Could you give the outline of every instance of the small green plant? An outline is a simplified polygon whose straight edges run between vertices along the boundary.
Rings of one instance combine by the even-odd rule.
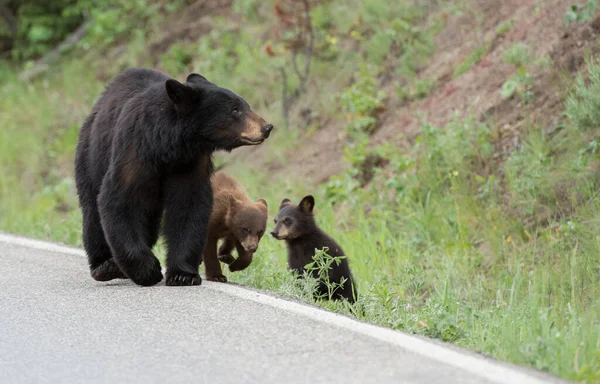
[[[343,111],[347,116],[346,130],[351,136],[365,132],[371,132],[375,127],[375,112],[384,107],[383,102],[385,98],[385,92],[379,89],[377,78],[377,70],[372,66],[362,63],[359,67],[354,84],[347,88],[341,93],[340,102]]]
[[[496,28],[495,33],[498,36],[503,35],[510,31],[514,26],[515,23],[513,19],[511,19],[506,21],[501,24]]]
[[[501,89],[501,94],[504,99],[512,98],[515,95],[519,95],[523,104],[529,103],[533,97],[533,92],[530,90],[533,79],[528,69],[528,66],[532,60],[532,56],[529,50],[529,46],[522,43],[517,43],[509,47],[503,54],[504,60],[508,63],[516,67],[517,73],[505,81]]]
[[[573,23],[583,23],[591,20],[598,9],[599,5],[597,0],[588,0],[588,2],[584,4],[574,4],[569,7],[565,14],[563,18],[564,25],[567,26]]]
[[[487,53],[490,47],[486,44],[478,46],[457,66],[453,74],[453,78],[457,78],[469,70],[474,66],[479,63],[482,59]]]
[[[530,48],[527,44],[523,43],[516,43],[507,48],[505,52],[503,53],[503,57],[506,62],[519,68],[524,67],[532,60],[532,56],[530,52]]]
[[[589,130],[595,128],[600,127],[600,61],[587,59],[588,72],[589,76],[589,80],[586,84],[586,78],[581,74],[577,75],[574,88],[567,98],[566,103],[566,114],[573,122],[578,129],[583,130]]]
[[[505,81],[503,85],[501,90],[501,94],[504,99],[512,98],[516,94],[521,95],[521,100],[525,105],[532,100],[533,93],[528,89],[532,82],[531,74],[524,68],[520,68],[515,75]]]
[[[329,276],[329,271],[334,263],[338,266],[346,256],[341,256],[333,257],[328,254],[328,248],[326,247],[322,249],[316,249],[313,257],[313,261],[305,266],[304,278],[311,276],[318,279],[320,285],[324,285],[327,290],[327,294],[321,298],[327,299],[331,300],[338,289],[342,288],[346,281],[345,277],[338,283],[330,281]]]

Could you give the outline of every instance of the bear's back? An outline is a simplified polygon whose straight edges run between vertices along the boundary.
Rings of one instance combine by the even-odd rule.
[[[216,172],[212,178],[211,183],[213,191],[214,197],[217,198],[222,197],[227,198],[230,196],[232,196],[239,200],[244,201],[250,200],[239,183],[232,177],[222,172]]]

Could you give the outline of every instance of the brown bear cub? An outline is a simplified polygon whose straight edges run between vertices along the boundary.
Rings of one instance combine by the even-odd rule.
[[[309,195],[304,197],[298,205],[292,204],[288,198],[282,200],[277,216],[274,221],[276,225],[270,234],[278,240],[285,240],[288,247],[288,267],[302,275],[306,265],[312,262],[315,251],[328,247],[327,253],[333,257],[345,256],[341,247],[329,236],[318,227],[314,219],[313,210],[315,203],[313,196]],[[333,262],[329,270],[328,275],[330,282],[340,284],[344,277],[345,283],[334,292],[333,298],[337,300],[346,298],[351,304],[355,302],[357,295],[347,258],[343,258],[340,263]],[[327,286],[324,282],[320,282],[316,292],[320,296],[327,296],[328,292]],[[312,275],[317,278],[317,271],[311,271]]]
[[[211,183],[214,199],[203,256],[207,280],[222,282],[227,282],[227,278],[223,275],[219,261],[229,264],[229,268],[231,272],[242,270],[248,267],[252,261],[253,255],[256,251],[261,238],[265,231],[268,212],[266,202],[263,198],[253,202],[234,178],[222,172],[217,172],[212,178]],[[231,254],[235,246],[239,258],[234,258]],[[220,239],[224,240],[217,253],[217,244]]]

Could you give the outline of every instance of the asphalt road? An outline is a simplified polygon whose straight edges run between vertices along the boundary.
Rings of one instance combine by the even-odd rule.
[[[227,284],[210,283],[197,287],[139,287],[126,280],[103,283],[92,281],[80,250],[70,250],[48,244],[22,242],[0,234],[0,383],[152,383],[156,382],[203,383],[488,383],[538,383],[554,381],[547,376],[498,363],[492,360],[393,331],[365,324],[311,307],[279,299]]]

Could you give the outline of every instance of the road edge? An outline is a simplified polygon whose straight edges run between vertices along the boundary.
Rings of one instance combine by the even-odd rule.
[[[542,372],[507,363],[454,346],[408,334],[395,330],[364,322],[342,315],[312,306],[269,295],[235,285],[203,281],[203,287],[257,303],[300,315],[314,320],[345,329],[398,346],[411,352],[428,357],[437,361],[473,374],[496,383],[510,383],[539,384],[552,382],[557,383],[568,383],[561,379]],[[85,253],[82,249],[29,238],[0,232],[0,243],[20,246],[57,253],[85,257]]]

